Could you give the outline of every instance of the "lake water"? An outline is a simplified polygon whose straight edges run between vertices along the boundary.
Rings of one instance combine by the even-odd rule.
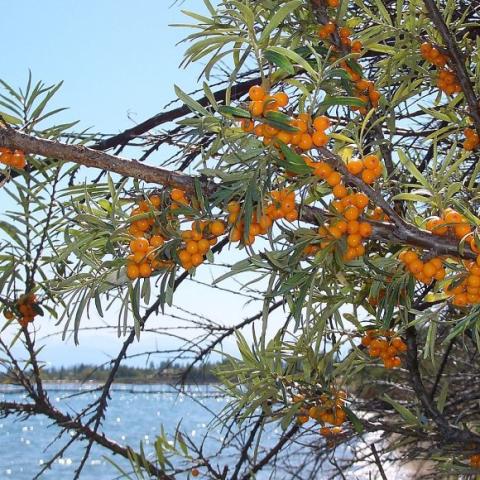
[[[226,401],[224,396],[215,395],[211,387],[193,387],[188,390],[188,395],[179,394],[167,386],[157,385],[126,385],[122,386],[116,385],[110,401],[103,429],[107,436],[123,444],[127,443],[137,449],[141,440],[147,449],[151,449],[163,423],[168,434],[174,432],[176,425],[181,422],[183,432],[187,433],[192,439],[200,440],[207,429],[208,424],[213,417],[213,412],[219,413],[225,405]],[[45,462],[49,460],[68,439],[68,433],[46,451],[44,451],[60,430],[44,416],[33,416],[24,421],[11,417],[0,419],[0,479],[31,480]],[[95,447],[81,475],[81,480],[103,480],[112,479],[118,476],[118,471],[104,458],[105,454],[124,467],[130,465],[100,447]],[[71,413],[76,412],[99,396],[97,392],[89,392],[79,396],[70,397],[80,387],[73,385],[52,385],[47,389],[53,403],[60,409]],[[45,472],[41,477],[47,479],[70,479],[82,456],[85,444],[76,443],[66,451],[64,456],[56,461],[52,469]],[[10,401],[28,401],[21,392],[0,392],[0,399]],[[222,438],[222,433],[219,428],[212,430],[213,437]],[[214,448],[216,442],[212,438],[210,447]]]
[[[209,386],[189,387],[186,393],[179,393],[167,385],[115,385],[102,429],[107,436],[123,445],[129,445],[137,450],[142,441],[146,451],[151,453],[156,438],[163,424],[168,434],[173,434],[181,421],[181,430],[199,445],[206,432],[210,430],[208,439],[204,445],[204,453],[207,458],[215,454],[225,434],[220,427],[208,425],[226,405],[227,399]],[[51,459],[69,438],[69,432],[49,447],[60,430],[45,416],[32,416],[24,421],[12,416],[0,420],[0,480],[31,480],[39,471],[44,463]],[[94,444],[92,452],[81,475],[81,480],[111,480],[120,477],[119,471],[105,459],[105,455],[127,471],[131,471],[129,462]],[[98,397],[98,392],[84,391],[79,396],[80,387],[74,384],[46,386],[51,400],[60,410],[73,414],[79,411]],[[41,479],[70,480],[82,457],[86,443],[75,442],[62,457],[56,460],[52,468],[42,473]],[[311,451],[300,445],[293,445],[284,453],[290,472],[296,471],[296,475],[275,473],[272,477],[272,471],[267,467],[257,475],[256,480],[299,478],[305,470],[298,472],[296,465],[302,465],[306,455],[311,456]],[[272,423],[266,426],[259,448],[274,446],[282,432],[279,423]],[[231,447],[222,450],[222,457],[213,456],[212,465],[234,464],[239,452]],[[6,386],[0,386],[0,400],[24,402],[30,401],[19,391],[5,391]],[[315,470],[315,479],[331,478],[332,472],[325,463],[319,471]],[[330,453],[336,457],[349,456],[350,446],[343,446]],[[416,476],[399,474],[398,465],[388,478],[405,480]],[[373,478],[369,471],[361,472],[355,468],[355,476],[346,478],[368,479]],[[319,441],[318,429],[314,427],[303,441]],[[187,477],[179,474],[178,479]]]

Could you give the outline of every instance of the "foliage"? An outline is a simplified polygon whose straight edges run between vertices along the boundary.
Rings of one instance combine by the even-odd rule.
[[[480,289],[478,160],[480,152],[479,14],[473,2],[420,0],[224,0],[215,5],[205,0],[206,15],[185,11],[191,22],[183,66],[202,61],[202,100],[174,88],[183,108],[156,116],[155,125],[177,121],[144,145],[143,163],[162,145],[174,145],[176,153],[155,170],[167,180],[154,186],[145,180],[148,172],[132,164],[129,177],[99,154],[104,139],[88,132],[73,133],[74,124],[44,126],[57,111],[47,111],[48,103],[59,87],[28,82],[25,91],[16,91],[2,80],[0,141],[5,138],[5,149],[26,146],[27,169],[4,168],[4,187],[15,206],[1,221],[2,239],[0,298],[7,318],[3,330],[16,331],[13,342],[23,342],[30,359],[21,365],[3,339],[0,344],[8,377],[22,385],[41,413],[59,419],[41,385],[46,378],[33,337],[37,324],[50,317],[78,341],[91,316],[116,316],[118,333],[126,339],[105,380],[100,399],[78,421],[77,435],[87,439],[86,460],[93,441],[130,460],[132,472],[122,472],[126,478],[169,478],[195,474],[198,467],[207,478],[252,478],[265,467],[275,476],[314,478],[320,465],[338,452],[332,477],[367,465],[372,475],[384,475],[384,465],[416,459],[429,460],[425,478],[474,475],[480,449],[478,388],[471,375],[478,365]],[[242,258],[217,277],[211,288],[224,289],[232,278],[242,283],[241,294],[262,300],[261,312],[229,327],[192,314],[194,327],[205,331],[199,341],[184,338],[194,356],[186,375],[231,336],[236,336],[238,355],[226,355],[216,374],[230,403],[216,420],[227,432],[225,444],[241,438],[233,467],[218,463],[178,427],[172,441],[164,432],[157,438],[155,454],[129,446],[117,451],[97,438],[113,381],[121,375],[121,363],[134,339],[140,339],[150,319],[176,302],[176,289],[186,277],[197,278],[203,263],[215,264],[227,244],[237,244]],[[17,327],[22,295],[36,293],[34,323]],[[272,448],[260,449],[262,434],[272,423],[280,425],[282,433]],[[60,159],[43,154],[51,147],[44,139],[72,145]],[[111,146],[138,146],[121,134],[108,140]],[[279,328],[270,318],[282,306],[286,317]],[[97,179],[80,164],[103,168]],[[224,89],[215,93],[212,80],[220,75]],[[0,412],[15,413],[15,407],[0,404]],[[241,329],[254,325],[251,342]],[[343,446],[350,446],[352,455],[342,456]],[[190,167],[193,176],[180,173]],[[30,138],[14,136],[19,130]],[[299,460],[293,468],[288,457]]]

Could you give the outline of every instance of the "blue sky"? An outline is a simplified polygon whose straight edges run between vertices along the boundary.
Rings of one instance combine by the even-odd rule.
[[[58,97],[59,105],[71,107],[66,117],[70,119],[81,119],[84,127],[89,126],[106,133],[119,131],[132,125],[129,115],[136,121],[140,121],[162,110],[163,106],[174,97],[173,83],[177,84],[188,91],[195,87],[200,66],[189,67],[188,74],[178,68],[185,47],[175,45],[190,32],[184,28],[168,27],[174,23],[190,23],[180,10],[185,9],[201,11],[205,8],[200,0],[187,0],[174,4],[173,0],[143,0],[139,2],[128,0],[53,0],[45,1],[3,1],[0,25],[3,40],[7,39],[7,46],[3,48],[0,76],[8,82],[16,86],[24,85],[30,68],[35,78],[50,83],[66,81]]]
[[[3,2],[0,23],[3,38],[9,40],[7,48],[3,48],[0,77],[15,87],[25,85],[30,68],[35,79],[50,83],[65,82],[57,97],[55,106],[69,107],[68,111],[61,114],[61,121],[81,120],[81,128],[92,127],[93,131],[114,133],[131,126],[133,121],[139,122],[161,111],[164,105],[175,97],[173,85],[177,84],[185,91],[195,90],[202,65],[193,65],[186,71],[178,68],[186,45],[175,45],[192,31],[185,28],[171,28],[169,24],[191,22],[179,10],[184,9],[203,11],[204,7],[200,0],[187,0],[175,4],[170,0],[143,0],[139,3],[128,0],[51,0],[44,2],[30,0]],[[177,304],[226,324],[231,324],[257,312],[261,305],[245,305],[244,298],[220,292],[186,281],[176,296]],[[104,361],[116,353],[123,339],[117,339],[115,331],[107,332],[81,333],[79,347],[74,347],[73,341],[61,342],[58,336],[47,340],[42,359],[57,365],[84,362]],[[153,349],[157,346],[171,348],[176,341],[147,334],[130,351],[135,352]],[[219,268],[206,265],[201,268],[197,278],[207,283],[220,274]],[[42,318],[39,337],[59,330]],[[162,325],[175,326],[177,322],[161,316],[151,322],[151,326]],[[226,342],[227,351],[235,351],[233,339]],[[84,319],[84,325],[98,324],[99,319]],[[223,285],[238,290],[237,283],[230,281]],[[116,324],[115,313],[111,313],[111,323]],[[243,255],[235,254],[234,258],[241,259]],[[275,318],[282,319],[284,315],[280,314]],[[140,365],[146,359],[138,359]]]

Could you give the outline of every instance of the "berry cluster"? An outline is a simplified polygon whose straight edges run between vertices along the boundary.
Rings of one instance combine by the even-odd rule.
[[[363,346],[368,347],[368,352],[371,357],[374,358],[378,357],[382,359],[385,368],[390,369],[401,366],[401,360],[398,354],[407,350],[407,346],[402,339],[389,330],[368,330],[362,338],[361,342]]]
[[[377,155],[371,154],[366,156],[362,159],[351,159],[347,164],[347,168],[349,172],[353,175],[361,177],[364,182],[369,185],[373,184],[383,173],[383,168]]]
[[[348,205],[345,210],[343,219],[334,220],[328,225],[319,227],[318,233],[322,240],[320,244],[320,248],[325,248],[331,242],[346,236],[346,249],[343,255],[344,261],[350,261],[356,258],[363,256],[365,252],[365,248],[363,243],[367,238],[371,236],[372,230],[372,226],[366,222],[359,222],[358,219],[363,210],[355,205],[360,205],[364,198],[356,196],[365,194],[351,194],[347,200],[358,203]]]
[[[406,250],[401,252],[399,258],[404,264],[409,272],[420,282],[428,285],[434,280],[442,280],[445,278],[446,274],[442,261],[439,257],[435,257],[425,262],[420,259],[417,253],[411,250]]]
[[[375,83],[362,77],[362,71],[360,65],[352,60],[340,62],[340,66],[349,76],[354,85],[354,90],[356,97],[360,99],[364,104],[364,106],[350,106],[351,110],[358,111],[363,115],[367,114],[369,107],[374,108],[378,107],[381,95],[379,91],[375,89]],[[337,28],[337,25],[333,21],[329,21],[319,28],[318,35],[322,40],[337,44],[332,45],[332,49],[337,52],[340,47],[348,52],[360,54],[362,50],[363,46],[361,40],[351,40],[352,31],[346,27]],[[334,34],[337,33],[339,42],[335,42]],[[336,60],[337,56],[333,55],[331,60]]]
[[[26,327],[29,323],[33,322],[36,315],[38,314],[36,306],[37,306],[37,299],[35,294],[30,293],[20,297],[17,304],[17,308],[21,315],[18,320],[22,327]]]
[[[480,454],[473,454],[469,459],[470,466],[474,468],[480,469]]]
[[[438,49],[428,42],[424,42],[420,47],[420,51],[423,58],[438,68],[439,72],[437,83],[438,88],[445,93],[451,95],[462,91],[461,86],[455,73],[447,68],[448,57],[439,51]]]
[[[464,132],[466,139],[463,145],[464,149],[468,151],[471,151],[475,150],[480,147],[480,137],[474,130],[470,128],[465,128]]]
[[[248,237],[247,239],[245,235],[245,219],[240,217],[241,205],[235,201],[230,202],[227,207],[229,213],[228,218],[228,224],[233,226],[230,233],[230,241],[233,242],[243,241],[244,245],[251,245],[255,242],[255,237],[261,235],[268,233],[272,226],[274,221],[282,219],[292,222],[298,219],[298,212],[295,201],[295,193],[287,189],[283,189],[270,192],[272,201],[267,203],[264,208],[264,212],[261,216],[253,212],[250,222]]]
[[[193,222],[189,230],[182,231],[181,235],[183,242],[182,246],[177,252],[178,257],[181,265],[185,270],[189,270],[193,267],[197,267],[203,263],[206,255],[213,246],[218,242],[217,238],[225,233],[226,228],[224,222],[217,220],[211,221],[197,221]]]
[[[328,118],[323,116],[312,119],[310,115],[306,113],[300,113],[297,118],[293,118],[290,122],[290,126],[295,128],[296,132],[286,131],[268,124],[260,122],[255,125],[254,120],[244,119],[241,122],[241,126],[244,131],[248,133],[253,133],[258,137],[263,139],[264,145],[268,145],[277,140],[287,145],[295,146],[304,151],[308,151],[315,146],[320,147],[324,146],[329,142],[329,138],[324,131],[330,127],[330,122]],[[281,108],[288,106],[289,98],[287,94],[283,92],[279,92],[271,95],[261,86],[252,86],[249,91],[250,102],[249,109],[252,115],[258,118],[270,111],[277,111]]]
[[[327,437],[343,433],[341,427],[347,420],[347,415],[344,407],[346,403],[347,396],[346,391],[331,389],[329,393],[325,393],[321,395],[318,401],[308,408],[301,409],[297,418],[298,423],[302,424],[307,422],[312,419],[322,424],[323,426],[320,431],[321,435]],[[304,400],[303,396],[296,396],[293,401],[296,403]],[[329,424],[332,426],[325,426]]]
[[[0,147],[0,163],[19,169],[25,168],[26,164],[26,160],[24,152],[20,150],[15,150],[13,151],[5,147]]]
[[[451,234],[460,239],[471,233],[472,230],[466,219],[463,215],[451,208],[446,208],[441,217],[435,216],[429,217],[426,224],[426,229],[430,231],[435,235],[444,236]]]
[[[172,263],[158,259],[156,253],[165,243],[164,237],[159,233],[155,227],[155,210],[158,210],[161,204],[161,198],[157,195],[152,195],[146,200],[141,200],[131,213],[131,217],[140,215],[144,218],[132,221],[128,231],[134,238],[130,241],[130,249],[131,253],[128,257],[126,271],[128,278],[132,280],[139,278],[147,278],[151,276],[154,270],[169,266]]]
[[[314,175],[328,183],[332,188],[334,199],[331,204],[334,209],[342,217],[333,220],[325,226],[321,226],[318,230],[321,241],[319,245],[307,245],[303,253],[311,255],[324,248],[332,242],[341,239],[346,234],[346,249],[343,255],[344,261],[350,261],[365,254],[364,241],[372,235],[372,226],[367,222],[359,221],[360,216],[364,213],[369,203],[368,196],[361,192],[353,192],[342,183],[342,175],[325,162],[316,162],[305,156],[305,163],[312,168]],[[347,166],[349,172],[355,175],[359,175],[371,185],[381,174],[383,170],[377,155],[369,155],[362,160],[352,160]]]
[[[444,289],[445,293],[453,297],[452,304],[456,306],[463,307],[480,303],[480,255],[475,263],[474,261],[464,262],[467,274],[460,282],[453,285],[446,286]]]

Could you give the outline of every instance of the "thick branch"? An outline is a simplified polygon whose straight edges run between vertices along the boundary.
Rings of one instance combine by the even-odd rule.
[[[86,166],[104,170],[168,187],[180,188],[190,193],[194,193],[195,177],[161,168],[149,166],[138,162],[91,149],[84,146],[68,145],[53,141],[30,136],[13,129],[0,129],[0,146],[23,150],[27,153],[69,161]],[[400,217],[380,193],[364,183],[361,179],[350,174],[341,158],[324,148],[318,148],[320,156],[333,166],[345,177],[346,183],[350,184],[367,194],[374,204],[381,207],[391,218],[394,224],[378,222],[371,222],[374,227],[374,237],[379,240],[395,244],[404,244],[424,249],[432,253],[443,255],[448,255],[470,259],[475,259],[476,255],[468,248],[460,256],[457,240],[444,237],[435,236],[408,223]],[[322,224],[330,214],[318,208],[303,206],[300,219],[306,223]],[[210,196],[217,190],[218,185],[199,178],[205,195]]]
[[[143,164],[139,162],[97,151],[81,145],[69,145],[54,141],[31,136],[10,128],[6,129],[0,128],[0,145],[15,149],[19,149],[28,154],[34,154],[66,161],[70,161],[85,166],[108,171],[128,177],[140,179],[148,182],[182,189],[190,193],[194,192],[193,178],[185,174]],[[208,192],[208,184],[203,186]]]

